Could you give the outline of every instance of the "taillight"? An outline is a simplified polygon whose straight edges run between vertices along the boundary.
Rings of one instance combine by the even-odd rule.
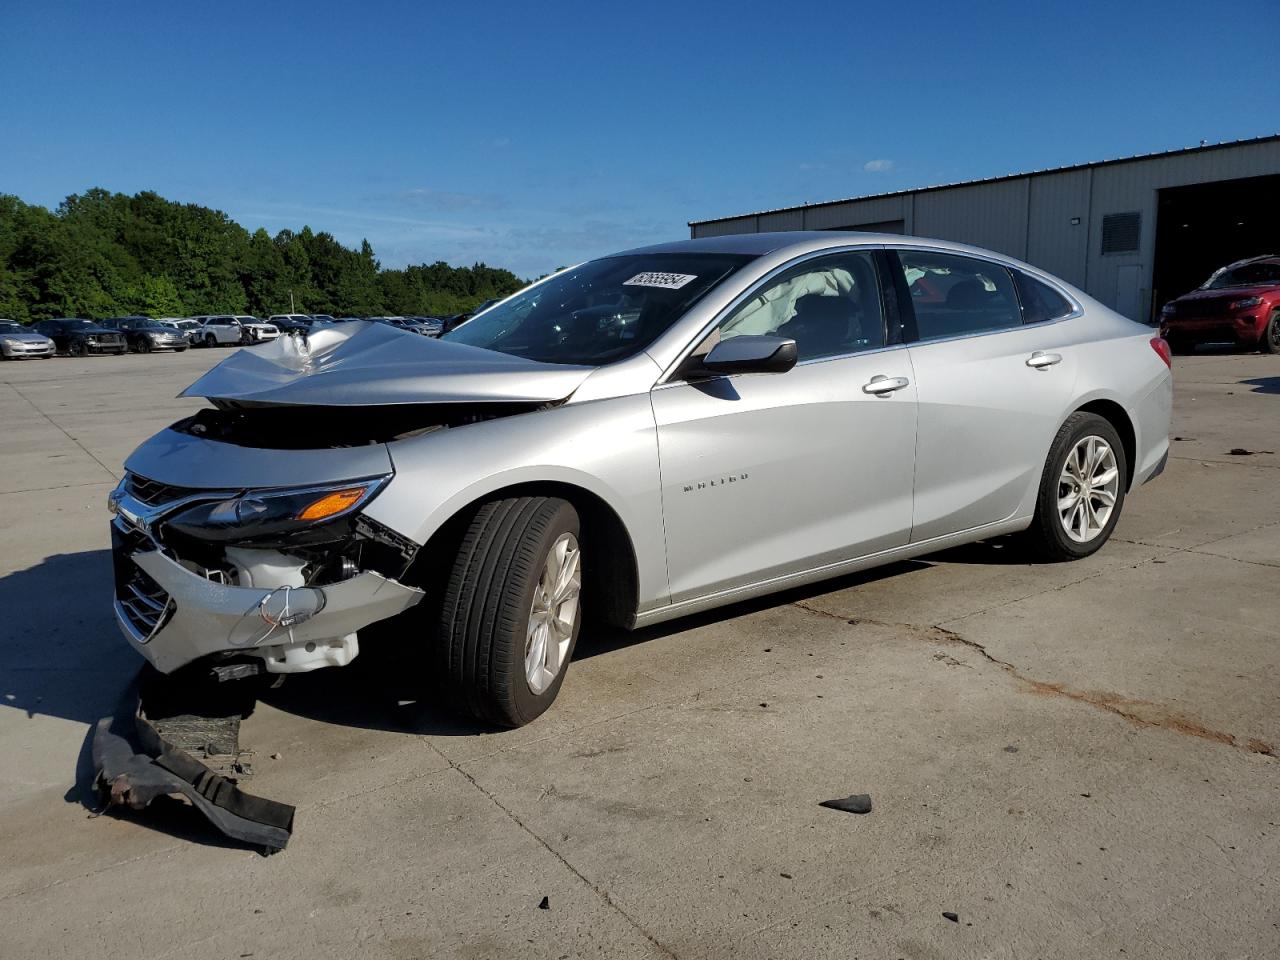
[[[1152,348],[1160,357],[1167,366],[1171,368],[1172,356],[1172,352],[1169,344],[1162,336],[1151,337],[1150,344]]]

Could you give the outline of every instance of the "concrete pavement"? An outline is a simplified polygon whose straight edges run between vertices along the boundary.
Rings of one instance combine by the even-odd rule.
[[[270,859],[225,845],[176,803],[141,816],[93,816],[86,807],[87,727],[110,709],[137,664],[109,621],[106,496],[134,444],[202,402],[172,399],[226,350],[182,354],[4,363],[0,373],[0,741],[0,955],[16,957],[509,957],[1270,957],[1280,953],[1280,902],[1274,868],[1280,854],[1280,606],[1275,585],[1280,574],[1280,357],[1207,353],[1178,359],[1173,454],[1166,475],[1131,496],[1113,542],[1078,564],[1029,566],[1009,541],[987,542],[626,636],[585,638],[554,710],[523,730],[489,734],[423,706],[398,707],[396,692],[365,668],[292,678],[246,721],[241,740],[256,751],[251,791],[299,805],[291,847]],[[818,801],[861,791],[873,795],[874,812],[862,818],[817,807]]]

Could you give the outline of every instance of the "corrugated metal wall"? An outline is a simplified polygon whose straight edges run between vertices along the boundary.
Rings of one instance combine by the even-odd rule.
[[[908,234],[970,243],[1026,260],[1078,286],[1102,302],[1140,318],[1149,318],[1158,190],[1163,188],[1280,173],[1280,140],[1270,140],[967,185],[759,214],[691,225],[692,237],[781,230],[850,228],[900,220]],[[1127,212],[1141,213],[1140,249],[1131,253],[1101,254],[1103,216]]]

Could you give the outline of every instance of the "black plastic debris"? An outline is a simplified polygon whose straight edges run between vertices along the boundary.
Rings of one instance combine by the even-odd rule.
[[[549,910],[549,896],[544,896],[538,905],[538,909]]]
[[[1260,454],[1273,454],[1275,451],[1265,450],[1252,450],[1240,447],[1234,447],[1229,450],[1227,454],[1234,456],[1248,456]]]
[[[867,794],[855,794],[844,798],[822,801],[819,805],[823,807],[856,814],[866,814],[872,811],[872,804],[871,797]]]
[[[227,837],[271,853],[285,848],[292,832],[295,807],[245,793],[238,788],[235,776],[218,772],[187,751],[184,746],[216,762],[223,770],[243,770],[238,747],[239,718],[247,712],[242,702],[227,701],[219,710],[201,702],[201,693],[145,668],[126,691],[116,715],[101,719],[95,728],[92,750],[98,785],[108,806],[123,806],[142,811],[158,796],[183,796]],[[191,705],[180,712],[172,704],[189,700]]]
[[[941,915],[946,919],[954,923],[958,923],[959,921],[958,914],[954,912],[944,911]]]

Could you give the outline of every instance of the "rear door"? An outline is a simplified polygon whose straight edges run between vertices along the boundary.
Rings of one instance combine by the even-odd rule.
[[[769,334],[796,339],[800,360],[784,374],[745,374],[698,381],[672,380],[651,392],[658,433],[671,600],[677,602],[795,573],[905,544],[910,532],[916,401],[907,350],[893,337],[888,342],[875,253],[860,251],[810,258],[767,278],[730,308],[694,353],[705,353],[720,340],[743,334]]]
[[[917,385],[919,408],[911,542],[920,542],[1010,519],[1039,480],[1048,449],[1071,397],[1076,377],[1077,355],[1066,318],[1076,309],[1064,295],[1044,283],[996,261],[919,248],[902,248],[894,256],[901,299],[911,305],[907,321],[910,357]]]

